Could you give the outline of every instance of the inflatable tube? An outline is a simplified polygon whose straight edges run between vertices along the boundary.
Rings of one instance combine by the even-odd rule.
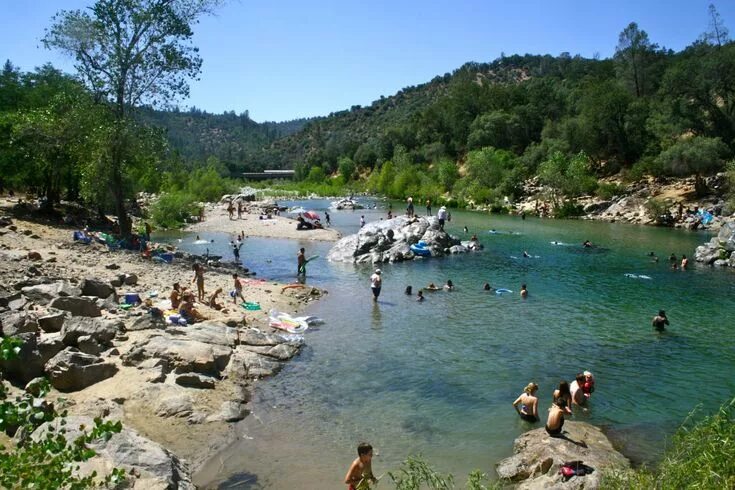
[[[504,293],[512,293],[513,291],[503,288],[499,288],[495,290],[495,292],[496,294],[501,295]]]
[[[270,310],[270,326],[274,328],[286,331],[293,334],[300,334],[306,331],[309,326],[307,322],[302,319],[295,318],[285,313],[279,312],[275,310]]]
[[[430,249],[426,248],[423,246],[419,246],[416,244],[410,246],[410,250],[416,255],[421,256],[429,256],[432,254],[431,253]]]

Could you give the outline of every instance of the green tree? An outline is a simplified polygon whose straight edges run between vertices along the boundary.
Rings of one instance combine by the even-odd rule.
[[[338,162],[338,167],[340,175],[343,177],[346,183],[351,181],[355,173],[356,169],[355,163],[348,157],[341,157]]]
[[[548,159],[541,163],[538,170],[539,181],[549,187],[555,207],[559,207],[566,199],[571,198],[594,191],[597,186],[597,181],[590,171],[590,164],[588,156],[583,151],[570,158],[557,150],[550,155]]]
[[[112,105],[115,122],[111,136],[109,150],[105,156],[109,169],[107,187],[112,196],[122,233],[127,237],[131,231],[131,223],[124,205],[126,195],[123,183],[127,169],[130,132],[125,129],[129,110],[147,102],[152,104],[169,102],[179,96],[188,96],[188,80],[199,73],[202,61],[191,42],[193,35],[191,25],[202,15],[210,12],[220,2],[215,0],[98,0],[88,10],[62,11],[55,16],[53,25],[47,30],[43,42],[47,48],[60,50],[74,59],[77,72],[91,90],[100,98],[109,99]]]
[[[651,82],[648,77],[649,67],[657,46],[651,43],[647,33],[639,28],[636,22],[632,22],[620,33],[615,55],[619,72],[621,78],[631,85],[633,92],[638,98],[649,92]]]
[[[729,32],[714,4],[710,4],[708,8],[709,24],[709,30],[702,35],[704,41],[717,46],[721,46],[729,42]]]
[[[323,183],[326,179],[326,174],[324,170],[321,166],[315,166],[310,169],[307,179],[307,181],[314,183]]]
[[[695,188],[698,195],[704,195],[707,189],[701,176],[718,171],[723,170],[725,166],[724,156],[728,153],[728,147],[718,138],[711,138],[699,136],[688,138],[683,138],[661,153],[657,159],[659,164],[670,174],[678,176],[696,175]]]

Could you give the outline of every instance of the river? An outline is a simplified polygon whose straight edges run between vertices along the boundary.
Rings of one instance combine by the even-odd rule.
[[[617,446],[636,462],[651,462],[660,457],[666,439],[699,403],[707,413],[735,394],[735,334],[732,317],[735,310],[735,274],[691,263],[688,271],[671,271],[667,260],[669,253],[693,255],[695,247],[710,237],[701,233],[599,222],[510,217],[455,211],[448,231],[466,239],[463,226],[479,236],[486,249],[479,253],[383,265],[384,288],[378,305],[372,303],[368,280],[373,267],[329,263],[324,259],[332,243],[248,238],[242,252],[245,264],[264,277],[286,282],[293,280],[296,250],[301,246],[320,258],[309,263],[307,282],[328,290],[329,294],[307,311],[326,320],[323,326],[306,332],[306,347],[277,377],[257,383],[250,416],[234,427],[239,440],[204,466],[195,483],[211,488],[316,489],[345,488],[341,482],[360,441],[369,441],[378,451],[373,463],[376,475],[398,467],[407,455],[420,453],[440,471],[454,473],[459,483],[475,468],[494,475],[494,463],[511,454],[513,439],[532,426],[519,419],[510,405],[530,380],[539,383],[540,415],[544,420],[551,393],[562,378],[571,381],[579,370],[592,370],[598,383],[588,412],[573,417],[604,427]],[[333,224],[346,234],[357,231],[361,213],[369,222],[385,215],[385,202],[378,209],[331,213]],[[449,278],[456,284],[453,292],[428,293],[422,304],[403,294],[407,285],[443,284]],[[658,309],[665,309],[672,324],[665,334],[654,333],[649,322]],[[211,252],[227,256],[226,235],[212,234]],[[501,296],[481,289],[485,282],[514,291]],[[322,212],[328,201],[289,202]],[[523,301],[517,293],[522,282],[528,284],[529,297]],[[182,248],[201,252],[184,235]],[[579,245],[587,239],[597,246],[588,250]],[[655,264],[647,254],[653,250],[661,259]]]

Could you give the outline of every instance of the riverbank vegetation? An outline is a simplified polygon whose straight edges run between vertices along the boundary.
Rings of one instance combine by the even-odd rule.
[[[603,487],[613,489],[689,488],[735,488],[735,399],[724,405],[714,414],[695,422],[697,412],[692,413],[672,439],[671,444],[658,467],[654,469],[645,468],[613,472],[606,475],[603,481]]]

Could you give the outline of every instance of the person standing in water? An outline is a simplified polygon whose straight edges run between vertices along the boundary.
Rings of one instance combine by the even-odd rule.
[[[682,255],[681,265],[681,269],[684,270],[686,270],[688,266],[688,260],[686,255]]]
[[[513,402],[513,407],[514,407],[522,420],[533,423],[538,421],[538,399],[536,396],[538,389],[538,384],[531,382],[524,388],[524,392]]]
[[[365,226],[365,219],[364,215],[361,215],[360,220],[360,228],[361,228]]]
[[[367,481],[377,484],[377,480],[373,475],[371,462],[373,455],[373,449],[371,445],[366,443],[360,443],[357,448],[358,456],[352,463],[345,477],[344,483],[348,485],[348,490],[355,490],[367,487],[362,484]]]
[[[665,326],[669,325],[668,319],[664,310],[660,310],[657,315],[653,317],[652,322],[652,326],[656,331],[661,332],[665,331]]]
[[[382,276],[381,278],[382,271],[376,268],[374,274],[370,276],[371,284],[371,288],[373,295],[373,302],[377,302],[381,291],[382,283]]]
[[[297,276],[306,275],[306,271],[305,266],[306,268],[305,248],[301,247],[297,255]]]
[[[430,199],[428,199],[427,198],[426,203],[427,216],[431,216],[432,212],[432,204]]]
[[[330,226],[331,222],[330,216],[328,212],[326,210],[325,212],[325,219],[327,226]]]
[[[526,284],[522,284],[521,288],[520,293],[521,298],[526,299],[528,296],[528,292]]]

